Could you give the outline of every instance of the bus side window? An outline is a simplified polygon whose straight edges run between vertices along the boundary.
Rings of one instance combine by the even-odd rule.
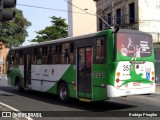
[[[42,58],[41,57],[37,57],[36,65],[37,64],[42,64]]]
[[[51,49],[50,45],[47,45],[43,47],[43,51],[42,60],[42,64],[50,64],[51,62],[50,61],[52,60],[49,60],[49,55],[51,59],[51,55],[50,52],[51,54]]]
[[[61,58],[62,64],[72,64],[73,62],[73,49],[74,51],[73,47],[73,43],[65,43],[63,44],[62,45],[62,53]]]
[[[49,44],[47,47],[47,54],[48,56],[51,52],[51,46]]]
[[[32,64],[36,64],[36,57],[32,57]]]
[[[23,55],[23,50],[19,50],[19,64],[23,65],[24,64]]]
[[[51,64],[57,64],[58,62],[58,48],[59,50],[58,45],[51,45]]]
[[[70,43],[70,48],[69,61],[70,64],[73,64],[74,51],[74,44],[72,43]]]
[[[18,65],[19,63],[19,52],[17,51],[15,51],[14,61],[15,62],[13,63]]]
[[[104,53],[104,48],[105,50],[104,45],[104,38],[102,37],[97,39],[96,48],[96,63],[104,63],[105,54]]]
[[[14,57],[11,53],[9,56],[9,63],[13,65],[14,63]]]
[[[39,48],[35,48],[34,51],[35,61],[36,59],[35,64],[42,64],[42,47],[37,47]]]
[[[69,56],[70,48],[70,44],[69,43],[66,43],[62,44],[62,63],[64,64],[68,64],[69,62]]]
[[[9,54],[9,64],[13,65],[14,63],[15,65],[15,57],[16,51],[10,51]]]
[[[53,54],[57,54],[58,52],[58,45],[51,45],[51,52],[52,56]]]

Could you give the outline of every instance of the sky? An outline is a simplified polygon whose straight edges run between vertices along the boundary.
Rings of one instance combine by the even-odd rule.
[[[38,31],[43,29],[47,26],[50,26],[51,24],[50,20],[51,21],[50,17],[54,16],[58,17],[62,17],[62,18],[66,19],[66,23],[69,23],[67,22],[68,18],[68,14],[67,10],[68,10],[67,2],[64,0],[17,0],[17,3],[16,8],[22,10],[23,12],[24,17],[29,21],[30,21],[32,25],[31,26],[27,28],[28,36],[23,44],[23,46],[31,44],[32,43],[28,41],[34,39],[36,36],[37,35],[35,31]],[[24,6],[23,5],[37,6],[40,7],[49,8],[53,9],[66,10],[66,12],[62,11],[53,10],[43,9],[36,8]]]

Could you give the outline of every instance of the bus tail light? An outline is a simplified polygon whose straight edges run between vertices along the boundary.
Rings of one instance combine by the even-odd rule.
[[[120,72],[117,72],[116,75],[118,77],[120,77]]]
[[[152,76],[154,76],[154,75],[155,74],[153,70],[151,74],[152,74]]]
[[[154,81],[154,77],[152,77],[152,81]]]
[[[136,65],[136,68],[139,69],[139,65]]]
[[[119,79],[118,77],[116,80],[116,81],[118,84],[120,80]]]

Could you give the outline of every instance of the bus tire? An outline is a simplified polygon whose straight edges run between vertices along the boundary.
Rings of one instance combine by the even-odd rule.
[[[58,87],[58,97],[61,102],[65,103],[69,101],[69,92],[68,87],[66,83],[63,82],[59,84]]]
[[[22,84],[20,78],[18,78],[18,91],[20,92],[24,92],[24,87],[23,89]]]

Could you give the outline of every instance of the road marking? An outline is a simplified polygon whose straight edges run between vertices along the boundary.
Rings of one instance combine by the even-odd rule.
[[[12,107],[4,103],[0,102],[0,104],[14,111],[19,112],[21,112],[19,110]],[[33,120],[33,119],[29,117],[24,117],[29,120]]]

